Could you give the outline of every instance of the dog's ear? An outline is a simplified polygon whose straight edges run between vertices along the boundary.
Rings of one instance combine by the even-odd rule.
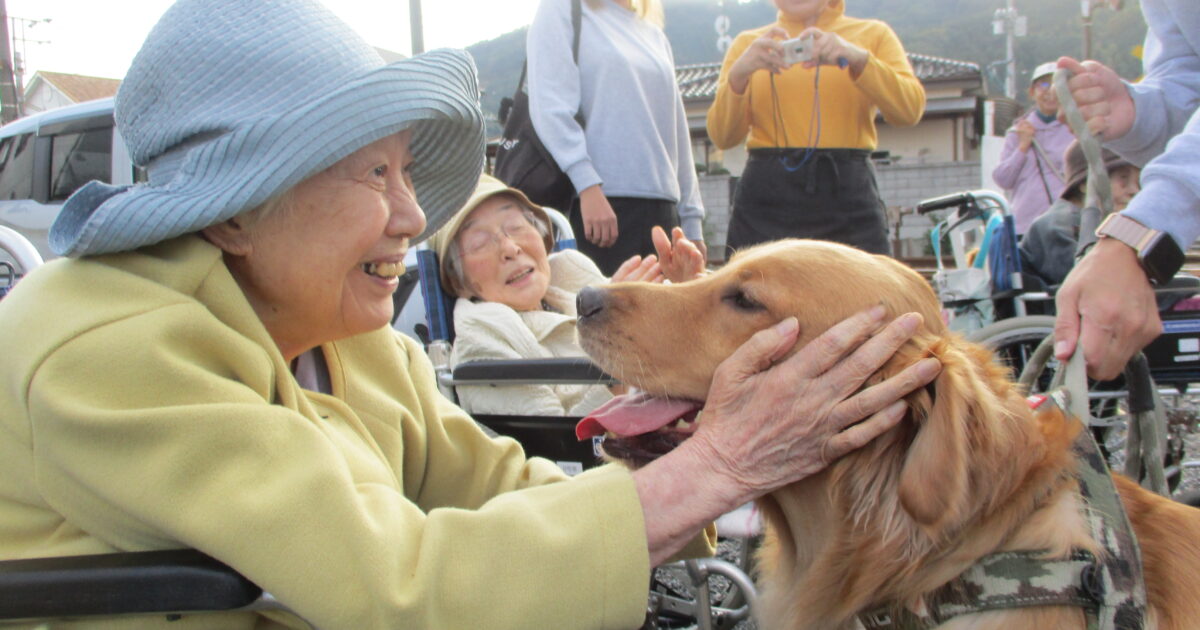
[[[1008,379],[1005,369],[993,361],[990,352],[953,335],[940,336],[926,345],[926,353],[941,360],[943,370],[932,385],[933,395],[916,397],[925,404],[910,404],[917,431],[905,457],[901,472],[898,493],[902,507],[931,537],[950,535],[979,513],[989,511],[1016,490],[1045,452],[1041,434],[1030,423],[1021,421],[1020,416],[1028,411],[1023,398]]]
[[[929,347],[929,354],[942,362],[942,371],[928,390],[932,390],[932,396],[923,395],[910,400],[910,414],[918,432],[909,447],[903,464],[898,491],[901,504],[914,520],[928,530],[943,531],[950,523],[961,523],[964,516],[969,483],[968,460],[970,456],[968,429],[965,420],[968,414],[967,393],[968,385],[962,376],[966,366],[961,356],[944,340],[938,340]]]

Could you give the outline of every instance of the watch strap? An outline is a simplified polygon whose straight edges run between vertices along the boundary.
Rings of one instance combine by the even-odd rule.
[[[1107,237],[1120,241],[1135,250],[1139,263],[1153,284],[1161,285],[1169,281],[1182,266],[1184,259],[1183,253],[1169,234],[1143,225],[1135,220],[1120,214],[1109,214],[1096,230],[1097,237]]]

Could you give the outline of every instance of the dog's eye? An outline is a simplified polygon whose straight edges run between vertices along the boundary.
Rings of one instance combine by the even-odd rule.
[[[727,294],[724,298],[726,302],[741,310],[748,311],[760,311],[766,309],[763,305],[755,301],[740,290],[734,290]]]

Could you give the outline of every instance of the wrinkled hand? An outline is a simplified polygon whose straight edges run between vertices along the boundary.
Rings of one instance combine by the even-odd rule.
[[[662,283],[664,279],[663,270],[659,259],[653,255],[643,257],[635,255],[626,260],[614,273],[609,282],[631,282],[638,281],[658,283]]]
[[[670,239],[661,227],[655,226],[652,230],[652,240],[656,249],[664,277],[674,283],[683,282],[697,277],[705,271],[706,256],[695,243],[686,238],[681,228],[677,227],[673,228]]]
[[[901,397],[932,381],[941,368],[936,359],[924,359],[885,381],[860,390],[861,385],[909,339],[922,321],[916,313],[905,314],[881,329],[884,308],[878,307],[840,322],[787,359],[780,361],[798,337],[798,324],[793,317],[755,335],[717,369],[698,430],[689,441],[708,451],[715,470],[727,476],[749,499],[815,473],[843,455],[862,446],[897,423],[907,408]]]
[[[1055,326],[1055,356],[1064,362],[1075,352],[1077,345],[1084,353],[1089,377],[1108,381],[1120,374],[1128,360],[1163,332],[1153,290],[1144,272],[1138,263],[1133,249],[1113,239],[1100,239],[1084,258],[1075,265],[1056,295],[1057,314]]]
[[[1132,127],[1136,115],[1135,106],[1126,86],[1114,70],[1096,61],[1081,62],[1069,57],[1061,57],[1057,63],[1058,67],[1070,70],[1074,74],[1066,83],[1090,131],[1106,140],[1113,140],[1124,136]],[[1065,120],[1065,115],[1060,108],[1059,118]]]
[[[728,82],[731,89],[737,94],[744,94],[751,75],[756,71],[765,69],[775,74],[782,72],[786,67],[783,60],[783,48],[780,42],[788,37],[787,31],[775,25],[748,46],[730,68]]]
[[[580,208],[585,232],[582,236],[588,241],[599,247],[610,247],[616,242],[618,235],[618,226],[615,214],[600,185],[593,185],[580,193]]]
[[[800,33],[800,37],[813,37],[813,60],[802,63],[804,68],[812,68],[818,65],[833,65],[841,67],[845,63],[851,73],[852,77],[857,78],[863,71],[869,58],[868,51],[847,41],[836,33],[827,32],[815,27],[809,27]]]
[[[1036,130],[1030,121],[1022,117],[1015,125],[1014,130],[1018,137],[1018,148],[1023,152],[1028,151],[1032,144]]]

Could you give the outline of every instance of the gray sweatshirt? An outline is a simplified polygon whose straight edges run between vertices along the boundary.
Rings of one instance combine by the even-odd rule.
[[[1182,249],[1187,249],[1200,235],[1200,143],[1200,38],[1200,5],[1193,0],[1142,0],[1142,8],[1148,27],[1144,49],[1145,79],[1128,87],[1137,111],[1134,126],[1126,135],[1105,145],[1133,163],[1145,166],[1141,176],[1141,190],[1122,213],[1149,227],[1170,233]]]
[[[528,82],[531,118],[539,137],[579,192],[599,183],[607,196],[669,200],[677,204],[682,227],[689,239],[702,239],[703,208],[699,193],[686,115],[675,79],[673,54],[664,32],[611,0],[601,0],[595,9],[589,0],[583,0],[578,67],[572,59],[571,0],[542,0],[529,29],[527,43]],[[581,128],[573,116],[582,111],[586,129]]]

